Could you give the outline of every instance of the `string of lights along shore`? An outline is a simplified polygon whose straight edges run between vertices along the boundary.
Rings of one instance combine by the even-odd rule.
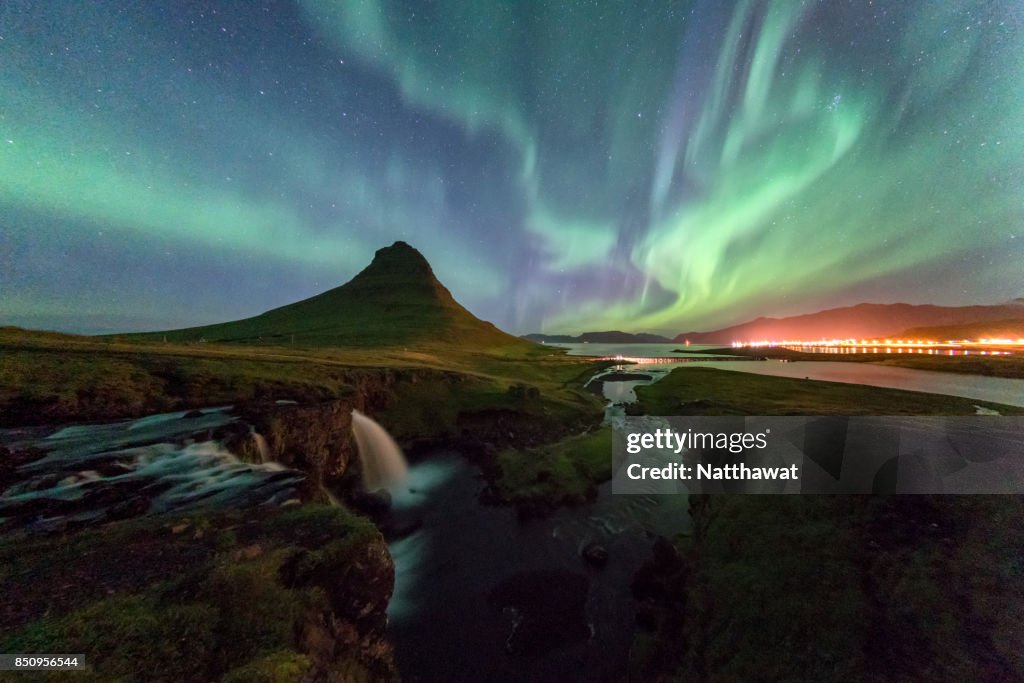
[[[311,0],[260,2],[42,2],[7,0],[0,4],[0,185],[0,279],[5,323],[74,331],[158,329],[242,318],[322,292],[352,278],[380,246],[402,239],[422,251],[454,296],[475,314],[513,333],[639,330],[668,334],[720,328],[763,315],[790,315],[861,302],[959,304],[1004,302],[1022,296],[1024,135],[1024,4],[1017,0],[977,0],[578,2]]]

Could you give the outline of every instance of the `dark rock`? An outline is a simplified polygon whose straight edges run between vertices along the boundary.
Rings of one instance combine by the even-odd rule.
[[[658,624],[657,611],[650,606],[642,606],[637,609],[635,618],[637,626],[641,629],[649,632],[653,632],[657,630]]]
[[[122,458],[115,458],[90,462],[90,468],[99,474],[104,477],[110,477],[119,476],[131,472],[133,468],[129,462]]]
[[[422,518],[404,519],[389,518],[380,527],[382,533],[388,542],[396,541],[411,535],[422,528],[423,522]]]
[[[539,399],[540,395],[539,389],[534,386],[517,383],[511,385],[507,391],[510,397],[519,401],[534,401]]]
[[[197,410],[190,410],[183,415],[181,419],[193,419],[202,418],[204,415],[203,411]]]
[[[506,643],[506,649],[510,654],[537,656],[589,638],[590,630],[584,609],[589,590],[589,580],[584,575],[561,569],[548,569],[519,572],[505,579],[492,589],[489,597],[492,604],[502,609],[513,609],[517,615]]]
[[[106,516],[108,520],[115,520],[126,519],[146,514],[149,510],[151,502],[150,499],[144,496],[135,496],[114,505],[108,509]]]
[[[547,517],[552,514],[553,510],[552,504],[544,501],[521,501],[516,505],[517,516],[520,521],[527,521],[533,519],[541,519]]]
[[[37,448],[33,448],[17,451],[13,451],[3,446],[0,446],[0,492],[17,481],[18,477],[16,472],[19,467],[35,460],[45,457],[46,452]]]
[[[390,511],[392,504],[392,499],[390,494],[385,488],[374,492],[362,492],[360,491],[352,492],[349,497],[349,503],[355,510],[374,518],[378,518],[386,514]]]
[[[581,550],[581,556],[585,561],[593,566],[601,568],[607,565],[609,558],[609,552],[605,547],[595,542],[590,542]]]
[[[687,573],[687,564],[673,544],[665,537],[658,537],[652,548],[652,558],[638,569],[631,582],[631,592],[636,600],[655,605],[670,607],[679,607],[686,601],[682,590]]]
[[[667,568],[675,568],[683,565],[683,560],[676,547],[665,537],[659,536],[656,540],[653,546],[652,551],[655,563]]]
[[[483,504],[498,504],[503,502],[503,500],[494,487],[488,484],[483,487],[478,495],[479,502]]]

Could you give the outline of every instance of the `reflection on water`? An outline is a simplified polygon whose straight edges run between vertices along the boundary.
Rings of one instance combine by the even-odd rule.
[[[594,503],[560,510],[546,519],[520,521],[512,507],[481,505],[478,495],[484,484],[474,467],[457,455],[444,453],[410,467],[408,491],[395,494],[394,511],[400,526],[413,520],[422,523],[415,532],[389,545],[396,565],[396,587],[389,609],[390,627],[404,679],[414,681],[492,680],[497,681],[625,681],[636,618],[630,587],[634,574],[648,558],[655,537],[689,532],[688,500],[685,495],[612,495],[610,482],[600,486]],[[497,588],[528,584],[539,576],[568,578],[566,589],[583,578],[588,587],[584,613],[590,638],[570,637],[554,618],[555,629],[534,631],[532,638],[566,636],[541,655],[509,654],[512,642],[530,642],[526,621],[519,611],[495,604],[489,599]],[[611,399],[605,415],[606,424],[622,419],[622,406],[615,398],[628,398],[631,388],[663,378],[671,368],[627,366],[608,369],[593,378],[639,369],[652,379],[603,383],[605,394]],[[608,551],[608,564],[599,570],[581,558],[583,549],[594,542]],[[557,587],[548,592],[549,609],[560,610]]]
[[[565,344],[548,344],[548,346],[555,346],[568,349],[568,355],[579,356],[611,357],[618,356],[659,358],[670,357],[704,357],[706,355],[693,352],[703,349],[719,348],[723,345],[695,345],[686,346],[682,344],[627,344],[567,343]]]

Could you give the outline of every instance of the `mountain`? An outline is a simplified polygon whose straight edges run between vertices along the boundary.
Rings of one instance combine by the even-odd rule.
[[[539,343],[611,343],[615,344],[638,343],[672,343],[673,340],[663,336],[647,333],[628,333],[620,331],[603,331],[601,332],[585,332],[578,336],[562,335],[528,334],[522,338]]]
[[[904,338],[934,340],[989,339],[1024,339],[1024,318],[1016,319],[981,322],[958,325],[930,327],[918,327],[905,330],[896,337]]]
[[[898,338],[903,331],[920,327],[941,327],[965,325],[975,323],[1024,318],[1024,304],[1012,302],[1007,304],[954,307],[902,304],[863,304],[826,310],[815,313],[782,318],[760,318],[734,326],[707,332],[688,332],[675,336],[676,343],[726,344],[737,341],[780,340],[808,340],[842,338]]]
[[[179,342],[196,341],[266,344],[294,344],[308,346],[398,346],[429,343],[455,344],[470,348],[485,348],[524,345],[523,340],[503,332],[490,323],[478,319],[458,303],[435,276],[430,265],[420,252],[400,241],[377,251],[371,263],[347,283],[310,298],[268,311],[255,317],[225,323],[131,336]]]

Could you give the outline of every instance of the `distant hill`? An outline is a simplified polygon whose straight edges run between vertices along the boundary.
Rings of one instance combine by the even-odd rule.
[[[923,339],[944,341],[949,340],[970,339],[975,340],[984,338],[989,339],[1024,339],[1024,318],[993,321],[951,326],[919,327],[906,330],[899,334],[897,338]]]
[[[659,335],[647,333],[628,333],[620,331],[603,331],[601,332],[587,332],[577,336],[563,335],[528,334],[523,336],[524,339],[540,343],[603,343],[616,344],[639,343],[673,343],[672,339]]]
[[[476,317],[454,300],[450,293],[436,278],[429,264],[420,252],[403,241],[377,251],[370,265],[345,284],[310,298],[268,311],[258,316],[232,322],[130,336],[136,338],[166,339],[171,342],[197,341],[264,344],[292,344],[308,346],[399,346],[429,343],[455,344],[470,348],[525,346],[525,342]]]
[[[902,304],[864,304],[826,310],[815,313],[782,318],[759,318],[742,324],[707,332],[688,332],[675,336],[676,343],[726,344],[737,341],[778,340],[812,340],[824,338],[859,338],[897,337],[906,330],[923,327],[949,327],[984,322],[1024,319],[1024,304],[1015,301],[1007,304],[954,307]]]

